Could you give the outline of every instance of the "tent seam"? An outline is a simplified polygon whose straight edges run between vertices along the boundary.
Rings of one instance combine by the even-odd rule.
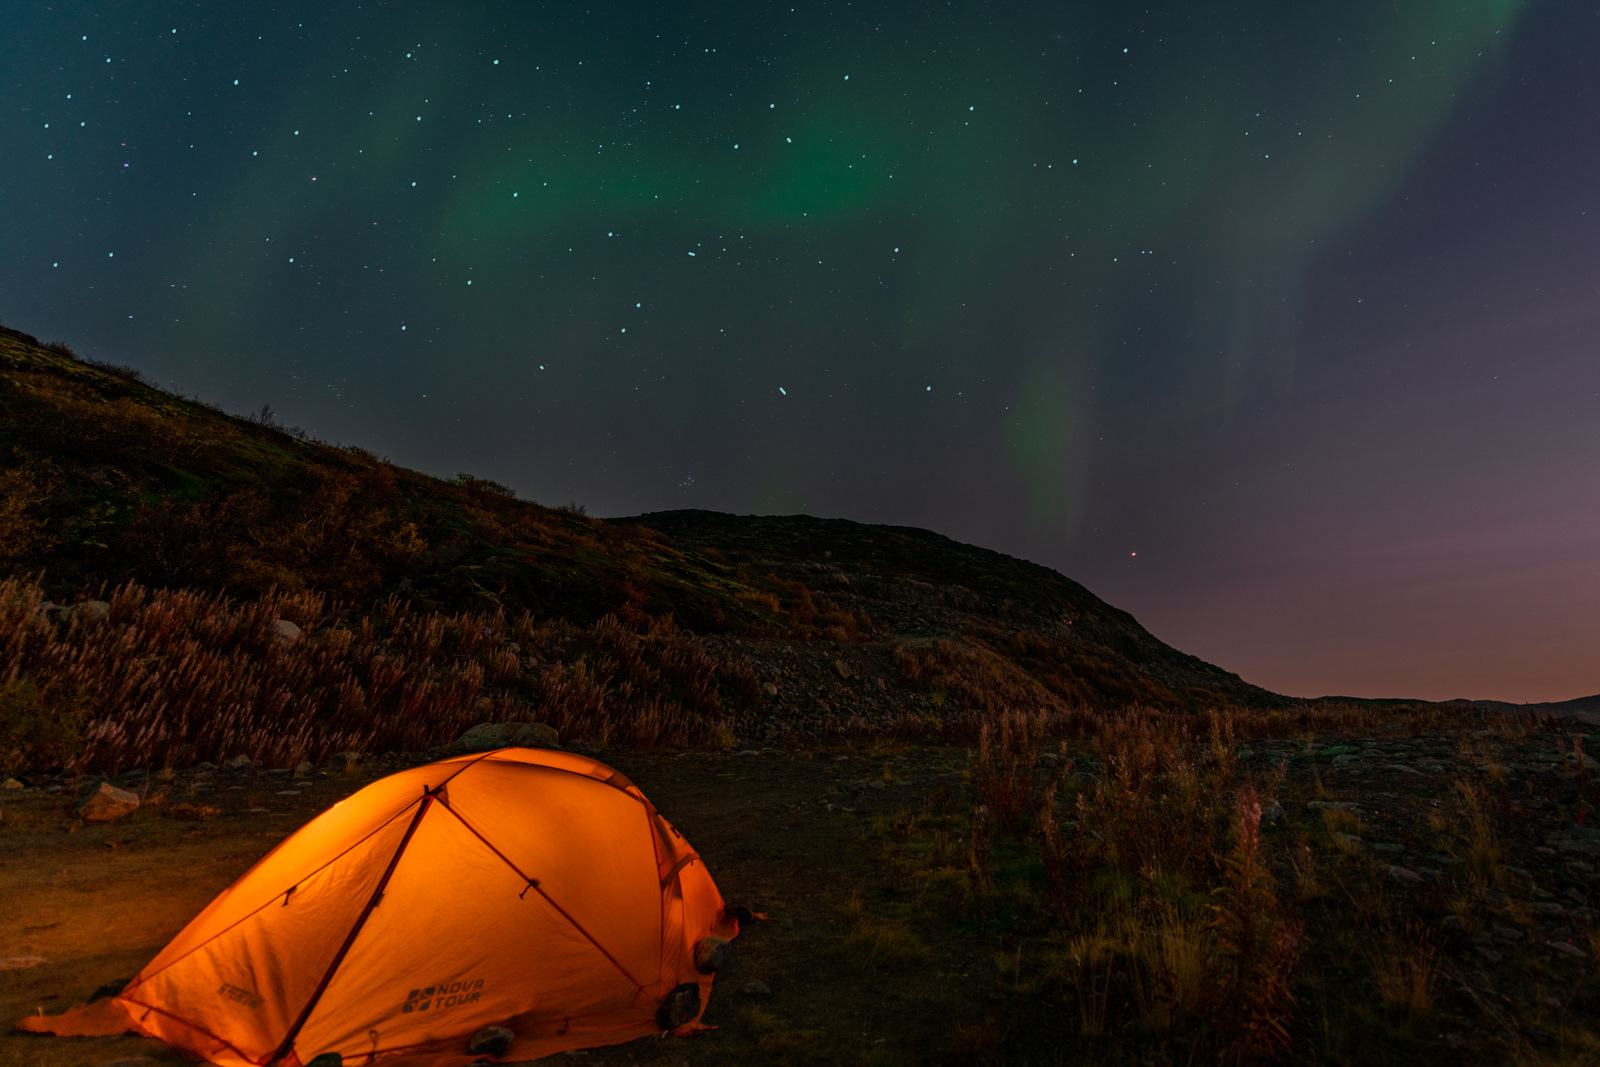
[[[631,974],[612,953],[591,934],[542,888],[537,879],[532,878],[524,872],[458,812],[453,807],[446,799],[440,799],[441,806],[461,822],[464,827],[521,878],[569,923],[603,954],[639,991],[647,987]]]

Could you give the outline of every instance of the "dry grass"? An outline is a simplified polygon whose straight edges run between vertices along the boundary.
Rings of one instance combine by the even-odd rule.
[[[1371,968],[1373,980],[1382,1003],[1402,1014],[1409,1023],[1420,1022],[1432,1011],[1435,1001],[1435,983],[1438,971],[1437,952],[1423,928],[1419,927],[1403,933],[1390,929],[1365,941],[1364,953]]]
[[[61,624],[46,619],[38,586],[13,580],[0,583],[0,681],[13,704],[26,698],[45,709],[34,718],[60,722],[63,708],[82,706],[81,722],[59,736],[8,738],[12,765],[68,764],[94,771],[224,760],[240,755],[283,768],[343,751],[416,751],[439,745],[479,721],[543,721],[570,738],[646,746],[696,744],[727,737],[735,712],[754,701],[758,683],[748,668],[715,658],[664,618],[651,619],[649,632],[635,633],[610,615],[585,628],[496,613],[424,613],[393,597],[365,615],[350,615],[317,594],[271,595],[249,602],[220,595],[125,586],[110,594],[110,616],[101,623],[80,612]],[[307,636],[289,643],[275,638],[273,628],[279,618],[298,624]]]

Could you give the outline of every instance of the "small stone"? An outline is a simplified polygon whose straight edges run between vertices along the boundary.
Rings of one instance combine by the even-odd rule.
[[[753,749],[747,749],[736,752],[736,756],[741,757],[759,757],[761,754],[759,750]]]
[[[506,1027],[498,1026],[487,1026],[478,1030],[469,1041],[468,1051],[472,1054],[497,1058],[503,1056],[508,1052],[515,1037],[514,1032]]]
[[[1360,847],[1362,840],[1359,836],[1339,832],[1335,832],[1330,836],[1342,847],[1352,851]]]
[[[1475,945],[1474,948],[1476,952],[1490,963],[1499,963],[1503,958],[1502,954],[1484,945]]]
[[[849,680],[853,675],[853,673],[848,665],[841,659],[835,659],[834,666],[836,671],[842,679]]]
[[[140,804],[137,794],[117,788],[108,782],[104,782],[77,808],[76,813],[84,822],[110,822],[136,811]]]
[[[693,957],[696,970],[703,974],[713,974],[726,964],[731,948],[730,942],[726,939],[714,937],[706,937],[698,940],[694,947]]]
[[[3,783],[0,783],[0,788],[7,790],[20,790],[25,788],[24,784],[15,778],[7,777]]]
[[[683,983],[676,987],[664,998],[656,1014],[656,1024],[661,1031],[671,1031],[690,1022],[699,1015],[701,1006],[700,999],[700,989],[698,983]]]
[[[1564,915],[1567,910],[1560,902],[1533,902],[1529,907],[1532,914],[1543,917],[1558,917]]]
[[[764,982],[756,980],[747,983],[742,987],[741,994],[746,997],[759,999],[772,996],[772,989]]]
[[[1269,823],[1275,823],[1284,818],[1286,813],[1277,798],[1269,798],[1268,803],[1268,807],[1264,815],[1264,819]]]
[[[132,980],[131,978],[123,978],[101,985],[90,995],[88,1003],[91,1003],[120,994]]]
[[[1440,921],[1440,929],[1452,932],[1463,932],[1465,929],[1465,922],[1461,915],[1455,914],[1448,914]]]
[[[80,606],[81,617],[88,621],[97,623],[106,621],[110,613],[110,603],[100,600],[90,600]]]
[[[1546,942],[1547,946],[1560,955],[1575,959],[1586,959],[1588,954],[1585,950],[1569,941],[1551,940]]]
[[[1421,884],[1423,880],[1422,876],[1416,872],[1403,866],[1391,865],[1387,868],[1389,875],[1395,880],[1404,884],[1413,885]]]
[[[1492,925],[1491,930],[1492,936],[1501,941],[1514,942],[1522,940],[1525,936],[1522,931],[1501,925]]]
[[[314,765],[309,761],[301,761],[293,770],[293,776],[297,778],[304,778],[310,775],[315,769]]]
[[[881,692],[885,692],[887,689],[887,685],[882,677],[876,677],[875,681],[877,688]]]
[[[284,645],[292,645],[301,639],[303,632],[300,627],[290,620],[279,618],[274,621],[269,628],[269,634],[274,641]]]
[[[761,688],[764,695],[769,699],[778,697],[778,688],[771,682],[764,682]]]
[[[235,757],[225,765],[230,770],[236,771],[248,769],[252,766],[252,761],[247,755],[240,755]]]

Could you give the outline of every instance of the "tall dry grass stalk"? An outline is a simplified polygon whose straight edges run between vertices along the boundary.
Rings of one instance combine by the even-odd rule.
[[[109,616],[101,622],[80,611],[63,623],[47,620],[40,588],[26,581],[0,581],[0,685],[28,684],[81,701],[85,717],[72,765],[94,771],[247,756],[279,767],[320,760],[338,751],[417,751],[445,743],[477,721],[544,721],[569,738],[642,745],[699,743],[730,726],[739,711],[755,702],[759,683],[750,669],[711,655],[662,616],[638,634],[610,615],[585,628],[501,613],[427,613],[393,597],[365,614],[349,613],[316,594],[270,594],[254,601],[188,591],[157,591],[131,584],[111,592]],[[307,636],[288,642],[274,632],[279,618],[295,623]]]

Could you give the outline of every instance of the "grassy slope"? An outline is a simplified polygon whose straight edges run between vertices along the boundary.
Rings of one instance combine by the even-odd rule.
[[[1224,703],[1271,705],[1286,701],[1160,642],[1133,620],[1054,571],[923,531],[799,517],[740,517],[679,511],[606,522],[516,499],[500,486],[464,475],[448,482],[395,466],[360,448],[331,446],[148,387],[131,372],[87,361],[0,327],[0,567],[18,575],[42,573],[49,594],[65,600],[125,581],[261,595],[272,589],[321,592],[357,606],[396,592],[424,608],[529,611],[582,624],[616,612],[626,621],[671,612],[680,625],[702,633],[847,640],[960,636],[984,643],[1073,703],[1201,707]]]

